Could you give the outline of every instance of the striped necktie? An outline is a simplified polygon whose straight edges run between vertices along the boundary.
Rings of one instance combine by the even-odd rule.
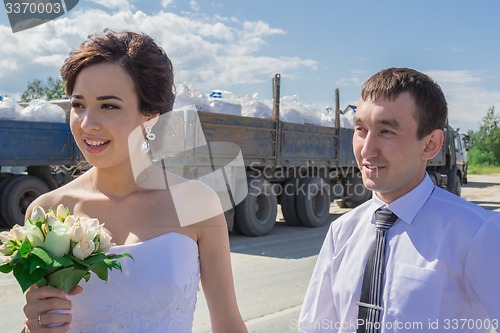
[[[378,209],[375,213],[376,238],[369,257],[366,264],[362,287],[361,297],[359,302],[358,323],[357,333],[376,333],[380,332],[382,307],[382,285],[385,266],[386,232],[394,223],[397,219],[397,215],[386,209]]]

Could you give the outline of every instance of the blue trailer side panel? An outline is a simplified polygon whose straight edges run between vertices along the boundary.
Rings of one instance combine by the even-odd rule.
[[[76,163],[78,155],[78,149],[72,137],[68,123],[33,122],[29,121],[5,120],[0,120],[0,166],[26,166],[49,165],[67,165]]]

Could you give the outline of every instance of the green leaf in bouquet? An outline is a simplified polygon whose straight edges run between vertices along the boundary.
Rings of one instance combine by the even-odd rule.
[[[124,253],[120,254],[111,254],[107,255],[107,258],[110,259],[117,259],[127,257],[132,258],[130,259],[134,260],[132,256],[128,253]]]
[[[55,287],[64,290],[67,294],[76,287],[83,278],[88,274],[87,270],[76,269],[75,267],[66,267],[48,275],[44,277],[47,281],[47,285]]]
[[[36,281],[34,283],[43,279],[46,272],[44,269],[40,268],[36,269],[30,273],[32,281]]]
[[[25,238],[22,243],[19,249],[19,252],[18,252],[21,258],[27,258],[31,251],[31,246],[30,241],[26,238]]]
[[[102,260],[101,262],[97,262],[91,265],[91,270],[102,280],[107,281],[108,277],[108,267]]]
[[[96,253],[84,259],[84,263],[90,266],[96,263],[104,261],[106,259],[106,255],[103,253]]]
[[[52,257],[53,260],[52,265],[53,268],[66,267],[71,266],[73,263],[71,257],[66,255],[67,256],[61,257]]]
[[[122,271],[122,267],[120,262],[116,260],[106,259],[105,258],[104,262],[109,269],[114,269],[112,268]]]
[[[90,272],[86,272],[88,273],[84,275],[83,278],[86,282],[88,282],[90,278],[91,275]]]
[[[14,268],[14,266],[9,263],[4,263],[6,264],[0,265],[0,272],[3,273],[10,273]]]
[[[23,292],[23,293],[32,285],[36,283],[40,280],[40,278],[37,273],[35,276],[30,273],[29,269],[24,268],[23,264],[19,263],[14,267],[13,274],[14,276],[18,282]]]
[[[90,269],[90,265],[86,263],[86,262],[79,259],[74,256],[70,255],[72,256],[68,256],[68,258],[72,261],[74,266],[78,269],[80,269],[84,270],[84,269],[88,271]]]
[[[39,267],[48,268],[52,266],[53,261],[48,252],[43,249],[39,247],[35,247],[31,252],[33,255],[32,259],[31,257],[32,262],[32,266],[36,265]]]
[[[40,268],[47,269],[49,266],[42,260],[38,257],[34,256],[31,256],[29,262],[30,266],[29,267],[29,271],[32,272]]]
[[[49,269],[56,269],[64,267],[72,266],[72,260],[66,256],[60,257],[53,256],[47,251],[44,248],[36,247],[32,251],[32,256],[29,257],[30,261],[30,269],[32,270],[38,267]]]

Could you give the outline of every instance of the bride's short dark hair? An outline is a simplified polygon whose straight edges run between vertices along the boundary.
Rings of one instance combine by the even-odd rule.
[[[111,63],[120,65],[130,76],[133,81],[138,98],[140,112],[146,115],[167,113],[172,110],[175,98],[175,91],[173,69],[172,63],[163,49],[148,35],[125,31],[117,32],[106,29],[101,33],[92,34],[76,49],[70,52],[60,70],[61,76],[65,83],[65,89],[68,96],[72,94],[77,76],[85,68],[91,65],[101,63]]]

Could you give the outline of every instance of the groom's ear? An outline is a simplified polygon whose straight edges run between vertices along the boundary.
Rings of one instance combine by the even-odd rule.
[[[425,145],[422,154],[422,159],[427,161],[435,157],[439,152],[441,148],[444,141],[444,132],[440,129],[434,129],[431,133],[424,137],[423,141]]]

